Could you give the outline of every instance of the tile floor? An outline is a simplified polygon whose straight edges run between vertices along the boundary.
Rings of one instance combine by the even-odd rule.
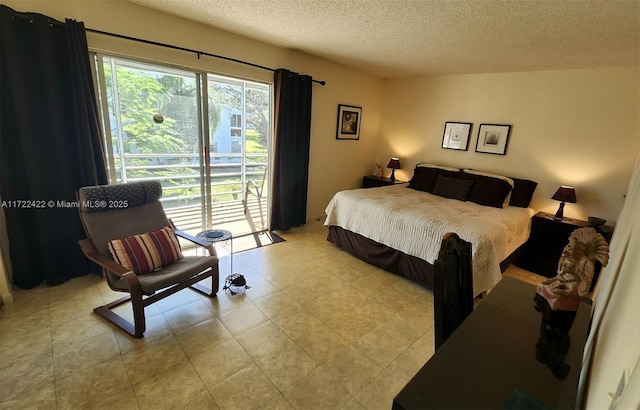
[[[0,307],[0,409],[172,409],[260,408],[269,409],[390,409],[393,397],[433,353],[433,293],[399,276],[387,273],[353,258],[326,241],[326,230],[319,221],[282,235],[288,241],[234,255],[234,270],[245,275],[252,289],[233,297],[221,290],[213,300],[187,289],[147,308],[147,330],[143,339],[133,339],[91,312],[93,307],[118,298],[97,276],[84,276],[50,289],[44,286],[28,291],[15,291],[15,303]],[[532,282],[540,279],[516,268],[506,272]],[[221,281],[228,273],[227,257],[221,263]],[[120,311],[126,313],[131,309],[125,304]]]

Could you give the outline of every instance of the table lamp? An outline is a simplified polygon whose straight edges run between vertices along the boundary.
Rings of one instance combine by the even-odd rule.
[[[387,166],[387,168],[392,169],[392,172],[389,178],[391,181],[395,181],[395,170],[397,169],[401,169],[400,162],[398,158],[392,157],[389,162]]]
[[[577,203],[575,189],[576,188],[568,186],[561,186],[554,194],[551,199],[556,200],[561,202],[557,211],[554,217],[555,220],[563,220],[563,210],[566,202],[573,203]]]

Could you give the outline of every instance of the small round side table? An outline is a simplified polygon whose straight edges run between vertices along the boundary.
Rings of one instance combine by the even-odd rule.
[[[207,242],[214,244],[229,241],[230,243],[230,274],[234,273],[233,272],[233,237],[231,232],[227,230],[217,229],[212,229],[203,231],[197,234],[196,237]]]

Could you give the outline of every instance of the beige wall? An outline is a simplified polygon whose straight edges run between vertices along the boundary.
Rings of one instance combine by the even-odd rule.
[[[600,409],[610,408],[611,398],[608,393],[615,392],[624,371],[631,375],[628,382],[617,409],[640,409],[640,315],[640,300],[638,296],[640,292],[640,244],[640,156],[628,197],[612,240],[609,264],[603,271],[594,304],[594,313],[590,336],[586,349],[586,357],[593,357],[590,363],[585,385],[588,389],[585,398],[585,408]]]
[[[583,218],[589,215],[601,216],[614,223],[618,217],[640,147],[638,116],[639,109],[639,67],[611,68],[448,76],[411,79],[386,80],[384,85],[381,138],[375,157],[382,161],[391,156],[399,156],[403,163],[402,177],[410,178],[414,163],[424,161],[477,169],[532,179],[540,183],[531,206],[538,211],[555,212],[559,203],[550,199],[559,185],[572,185],[576,187],[578,203],[565,205],[565,216]],[[475,153],[475,144],[480,123],[512,124],[506,156]],[[445,121],[473,122],[468,151],[459,151],[440,148]]]
[[[308,217],[322,217],[327,204],[336,191],[359,186],[363,174],[371,172],[377,142],[381,108],[382,80],[300,52],[273,46],[134,4],[121,1],[23,1],[9,0],[2,3],[18,11],[41,13],[63,21],[65,17],[83,21],[86,27],[180,46],[243,60],[273,68],[283,67],[327,82],[326,86],[314,85],[313,94],[308,211]],[[196,68],[212,72],[272,83],[274,73],[204,56],[199,60],[192,54],[96,34],[88,33],[89,47],[94,50]],[[364,107],[360,141],[335,141],[338,103]]]

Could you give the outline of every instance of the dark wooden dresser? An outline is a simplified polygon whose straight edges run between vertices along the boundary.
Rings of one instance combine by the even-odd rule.
[[[393,401],[393,409],[455,409],[574,408],[584,346],[589,330],[591,307],[589,302],[582,302],[577,312],[551,311],[545,300],[537,295],[535,286],[511,277],[504,277],[499,283],[398,394]]]

